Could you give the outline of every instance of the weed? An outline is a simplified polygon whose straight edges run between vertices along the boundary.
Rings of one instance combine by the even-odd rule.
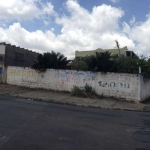
[[[87,84],[82,88],[80,88],[76,86],[74,86],[71,92],[72,97],[73,96],[84,97],[93,98],[91,99],[97,98],[102,99],[107,97],[102,94],[104,93],[100,94],[100,95],[95,92],[95,89],[91,86]]]
[[[93,86],[88,85],[87,83],[84,87],[84,91],[87,93],[95,94],[95,90],[91,87]]]
[[[98,99],[103,99],[104,97],[104,95],[102,94],[98,96],[100,98]]]
[[[91,86],[87,84],[86,84],[83,89],[80,88],[76,86],[74,86],[71,92],[71,95],[81,97],[95,98],[98,97],[95,91],[92,87],[93,86]]]
[[[80,87],[74,86],[71,92],[71,95],[74,96],[82,97],[86,97],[84,90],[79,88]]]

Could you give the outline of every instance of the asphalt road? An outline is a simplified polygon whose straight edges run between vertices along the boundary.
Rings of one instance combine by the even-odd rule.
[[[56,104],[20,99],[12,97],[0,96],[0,149],[3,150],[78,150],[121,150],[150,150],[150,113],[143,112],[139,112],[116,110],[89,108],[73,106]]]

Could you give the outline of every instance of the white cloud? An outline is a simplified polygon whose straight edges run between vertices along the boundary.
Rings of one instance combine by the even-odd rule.
[[[51,16],[49,15],[53,15],[57,14],[55,13],[53,5],[50,3],[42,3],[38,0],[5,0],[0,0],[0,20],[6,21],[15,20],[29,20],[35,18],[42,18],[44,21],[46,15]]]
[[[51,31],[54,31],[56,29],[52,28],[51,27]]]
[[[114,3],[120,2],[119,1],[119,0],[109,0]]]
[[[134,15],[133,14],[131,21],[130,19],[130,24],[133,25],[135,23],[136,19]]]
[[[10,28],[6,29],[0,28],[0,42],[4,42],[14,44],[14,45],[26,48],[35,50],[39,52],[45,52],[53,50],[57,51],[61,51],[63,54],[63,52],[69,56],[73,54],[74,53],[70,54],[70,53],[66,51],[69,49],[66,49],[67,45],[68,44],[63,42],[56,37],[54,33],[50,30],[44,32],[40,30],[36,30],[35,32],[30,32],[23,28],[19,22],[17,23],[15,23],[12,25],[8,27]]]
[[[52,51],[50,50],[58,51],[70,57],[74,57],[75,50],[90,50],[100,48],[106,49],[109,48],[115,48],[116,46],[114,40],[118,40],[121,47],[127,46],[129,50],[134,50],[135,53],[150,53],[149,51],[150,47],[149,43],[150,35],[150,15],[147,15],[147,19],[145,22],[139,23],[134,20],[134,16],[131,22],[132,24],[134,21],[134,26],[130,25],[125,22],[123,24],[123,29],[119,26],[120,22],[120,18],[124,16],[124,11],[119,8],[116,8],[109,5],[104,4],[100,6],[95,6],[91,12],[80,6],[77,1],[73,0],[68,0],[66,3],[66,10],[71,14],[68,16],[61,16],[55,15],[56,19],[56,24],[62,25],[61,33],[58,35],[55,34],[54,29],[55,27],[45,31],[37,30],[33,32],[29,32],[27,29],[23,28],[20,22],[14,23],[6,28],[1,26],[0,31],[0,42],[6,42],[17,45],[21,47],[32,49],[41,52]],[[46,9],[42,13],[52,14],[52,12]],[[41,9],[44,9],[43,4],[41,4]],[[49,7],[53,9],[49,4],[48,8]]]
[[[56,22],[63,25],[63,27],[62,31],[69,28],[81,28],[85,30],[91,30],[91,32],[96,32],[100,31],[104,32],[105,31],[109,31],[113,30],[118,29],[118,21],[124,14],[124,12],[120,9],[109,6],[104,4],[100,6],[96,7],[94,7],[92,13],[89,12],[85,9],[80,6],[76,1],[70,0],[68,1],[67,2],[67,8],[71,15],[71,17],[67,17],[57,18]]]
[[[121,9],[109,6],[104,4],[100,6],[96,7],[94,7],[91,13],[85,9],[80,6],[76,1],[71,0],[66,2],[67,9],[70,13],[70,17],[65,16],[61,18],[57,18],[56,21],[57,23],[63,25],[62,30],[61,29],[62,34],[58,36],[65,42],[66,42],[75,47],[75,49],[80,50],[97,49],[98,47],[105,48],[110,48],[115,47],[115,43],[114,40],[117,39],[120,41],[121,46],[126,46],[127,43],[131,43],[130,44],[133,48],[134,44],[124,33],[120,33],[119,23],[119,19],[124,15],[124,13]]]
[[[150,38],[150,14],[148,15],[147,16],[147,20],[144,22],[137,23],[132,27],[131,27],[126,23],[124,23],[124,28],[123,30],[130,38],[131,39],[137,43],[136,47],[133,49],[138,53],[146,54],[150,55],[150,50],[149,52],[150,48],[149,40]]]

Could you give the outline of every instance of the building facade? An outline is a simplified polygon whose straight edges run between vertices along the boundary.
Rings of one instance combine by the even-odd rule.
[[[124,47],[119,49],[108,49],[102,50],[104,49],[99,48],[95,50],[83,51],[75,51],[75,57],[84,57],[92,55],[96,53],[97,52],[106,52],[107,51],[111,53],[111,55],[116,54],[125,55],[123,56],[133,57],[131,56],[135,54],[131,51],[128,51],[127,46]]]
[[[7,66],[12,66],[27,67],[31,67],[33,64],[38,54],[39,53],[34,52],[30,50],[18,47],[14,46],[16,45],[7,44],[4,42],[2,43],[0,43],[0,82],[5,82],[6,79],[5,75],[7,70]]]

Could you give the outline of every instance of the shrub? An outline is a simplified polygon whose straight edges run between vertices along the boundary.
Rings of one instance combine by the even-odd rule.
[[[67,66],[70,61],[71,60],[67,60],[67,56],[66,58],[63,54],[54,52],[55,51],[51,51],[49,54],[49,52],[41,54],[38,54],[38,55],[33,65],[32,64],[32,68],[36,70],[40,70],[41,72],[41,70],[46,71],[46,69],[66,69],[69,67]]]
[[[86,97],[86,96],[83,89],[78,88],[80,87],[74,86],[71,92],[71,95],[74,96],[82,97]]]
[[[100,98],[98,99],[103,99],[104,97],[104,95],[102,94],[97,96]]]
[[[106,51],[107,52],[96,52],[95,54],[84,57],[83,61],[85,62],[87,66],[89,71],[93,71],[106,72],[110,72],[112,67],[114,64],[114,62],[111,58],[111,53],[110,53]]]
[[[91,87],[93,86],[88,85],[87,83],[84,87],[84,91],[87,93],[95,94],[95,90]]]
[[[83,60],[82,58],[78,57],[76,58],[72,61],[71,68],[72,70],[83,71],[87,71],[88,69],[88,68],[86,64]]]
[[[74,96],[83,97],[96,98],[97,97],[97,93],[96,95],[95,91],[90,85],[86,84],[83,89],[80,88],[76,86],[74,86],[71,92],[71,95]]]

